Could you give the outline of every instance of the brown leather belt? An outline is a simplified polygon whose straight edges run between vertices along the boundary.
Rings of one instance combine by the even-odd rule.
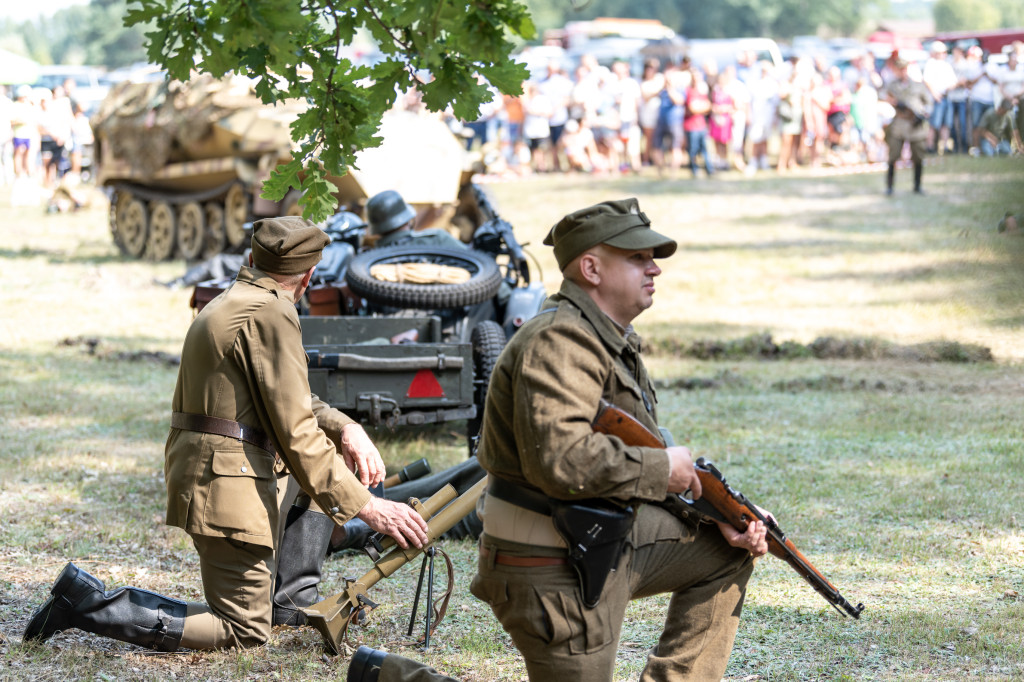
[[[177,412],[173,412],[171,416],[171,427],[178,429],[224,436],[244,441],[263,449],[271,454],[275,454],[275,448],[273,442],[262,429],[226,419],[204,415]]]
[[[560,565],[565,565],[569,562],[567,557],[522,556],[509,554],[498,551],[495,555],[494,564],[518,567],[544,567]],[[489,549],[485,547],[480,549],[480,556],[485,562],[490,559],[491,553]]]

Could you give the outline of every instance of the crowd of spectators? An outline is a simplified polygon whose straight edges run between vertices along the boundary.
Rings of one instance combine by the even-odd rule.
[[[29,190],[39,188],[52,192],[63,178],[70,175],[80,178],[87,149],[93,144],[93,135],[88,119],[82,108],[73,98],[73,81],[51,89],[19,85],[10,92],[0,85],[0,182],[18,187],[12,196],[36,203],[38,193]]]
[[[635,76],[625,60],[606,67],[587,55],[570,74],[555,60],[544,75],[527,81],[522,97],[496,96],[477,120],[461,128],[468,149],[480,144],[502,170],[519,174],[570,170],[587,173],[637,172],[646,165],[668,174],[685,167],[695,176],[733,169],[750,174],[769,169],[784,173],[798,166],[840,165],[886,161],[884,128],[895,116],[898,103],[879,96],[893,77],[898,51],[879,67],[869,50],[842,66],[816,57],[795,57],[780,67],[754,59],[750,52],[737,55],[736,63],[720,68],[714,60],[698,64],[685,57],[665,63],[650,58]],[[910,77],[924,83],[934,99],[928,143],[929,153],[984,155],[1022,153],[1020,100],[1024,90],[1024,43],[1015,43],[1005,58],[988,59],[978,47],[948,49],[936,41],[924,62],[911,62]]]

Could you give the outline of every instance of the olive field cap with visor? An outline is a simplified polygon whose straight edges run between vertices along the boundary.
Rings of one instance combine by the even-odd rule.
[[[604,244],[624,250],[653,249],[654,258],[667,258],[676,251],[677,242],[651,229],[649,219],[640,209],[636,198],[603,202],[574,212],[565,216],[550,231],[543,243],[554,248],[554,253],[559,269],[564,270],[567,265],[587,250],[599,244]]]
[[[304,273],[320,262],[323,248],[331,241],[325,232],[314,224],[300,217],[294,216],[285,216],[254,221],[251,243],[253,263],[257,268],[265,272],[283,275],[292,275]]]

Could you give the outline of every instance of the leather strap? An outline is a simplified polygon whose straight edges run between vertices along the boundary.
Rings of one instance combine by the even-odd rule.
[[[568,558],[564,557],[522,556],[509,554],[498,551],[494,556],[494,564],[518,567],[545,567],[568,564]],[[480,549],[480,556],[483,561],[490,561],[491,552],[489,548],[484,547]]]
[[[528,488],[499,477],[493,474],[489,474],[487,492],[497,498],[504,501],[543,515],[551,516],[551,505],[548,497],[539,491]]]
[[[272,454],[276,454],[273,442],[262,429],[226,419],[204,415],[177,412],[173,412],[171,416],[171,427],[178,429],[224,436],[247,442]]]

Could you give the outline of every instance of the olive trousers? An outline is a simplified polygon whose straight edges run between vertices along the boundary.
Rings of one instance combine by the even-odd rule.
[[[748,552],[728,546],[715,524],[681,521],[659,507],[646,505],[640,509],[618,568],[609,575],[597,607],[588,610],[582,603],[576,574],[569,566],[523,567],[503,565],[494,561],[497,552],[525,556],[564,556],[565,549],[537,547],[481,536],[481,559],[470,592],[487,602],[525,660],[530,679],[535,682],[550,680],[592,682],[613,679],[616,655],[626,608],[630,600],[665,593],[671,594],[661,636],[650,654],[641,681],[718,680],[723,677],[738,626],[746,585],[754,565]]]
[[[276,568],[276,556],[273,548],[238,541],[227,538],[192,534],[192,540],[199,556],[205,603],[188,602],[183,635],[180,646],[200,650],[258,646],[266,642],[270,635],[273,609],[272,599]],[[294,504],[320,510],[301,489],[291,475],[277,479],[278,502],[281,507],[279,537],[283,532],[287,511]]]

